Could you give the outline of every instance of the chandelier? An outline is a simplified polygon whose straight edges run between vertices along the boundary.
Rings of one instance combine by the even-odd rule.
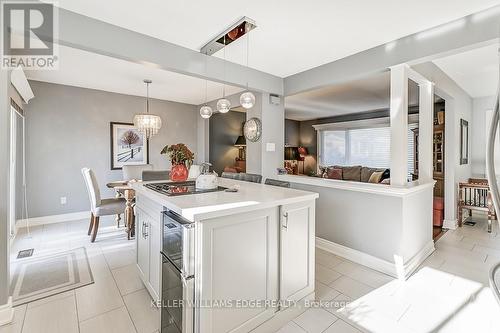
[[[160,117],[156,115],[149,113],[149,85],[153,82],[148,79],[144,79],[144,83],[146,84],[147,90],[146,109],[146,113],[134,115],[134,126],[141,132],[145,135],[147,139],[148,139],[157,134],[162,125],[162,122]]]

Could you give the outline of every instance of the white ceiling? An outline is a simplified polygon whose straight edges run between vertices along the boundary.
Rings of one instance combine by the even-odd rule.
[[[373,110],[388,108],[390,96],[390,74],[387,72],[360,80],[342,84],[327,87],[286,97],[285,102],[286,118],[300,121],[327,117]]]
[[[380,0],[376,1],[358,0],[318,0],[314,1],[266,0],[238,1],[226,0],[209,1],[135,0],[58,0],[59,6],[67,9],[189,48],[197,51],[213,37],[242,16],[248,16],[256,21],[258,28],[251,33],[249,63],[251,67],[283,77],[312,68],[435,26],[499,4],[500,0]],[[227,59],[241,63],[246,63],[245,50],[246,42],[235,42],[227,50]]]
[[[147,78],[153,81],[150,87],[150,96],[154,98],[198,105],[205,103],[205,80],[171,72],[160,69],[79,50],[60,45],[59,70],[41,70],[25,71],[28,79],[93,89],[138,96],[146,96],[146,87],[142,80]],[[214,100],[221,97],[223,92],[223,85],[219,83],[208,81],[208,100]],[[226,86],[226,96],[243,91],[240,87]]]
[[[285,118],[301,121],[336,116],[371,111],[386,109],[390,108],[390,71],[378,74],[358,80],[330,86],[315,90],[285,97]],[[414,82],[410,80],[408,101],[409,105],[418,105],[418,85]]]
[[[498,44],[492,45],[472,50],[432,61],[440,68],[473,98],[495,95],[498,85],[499,68],[498,51]]]

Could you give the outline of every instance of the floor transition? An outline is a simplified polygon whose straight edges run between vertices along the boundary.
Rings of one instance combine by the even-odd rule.
[[[445,233],[436,244],[436,251],[407,282],[400,282],[380,273],[345,260],[318,249],[316,256],[316,298],[322,302],[307,310],[278,331],[289,333],[344,333],[365,332],[396,333],[413,332],[497,332],[500,325],[500,308],[493,298],[487,284],[487,272],[492,263],[500,260],[500,239],[496,223],[492,234],[487,234],[484,218],[475,218],[478,224]],[[87,220],[33,227],[29,235],[26,229],[20,229],[11,251],[11,260],[15,265],[17,250],[33,247],[37,256],[83,246],[87,249],[95,283],[81,288],[15,308],[15,318],[11,325],[0,327],[0,332],[50,333],[93,332],[128,332],[153,333],[157,331],[159,312],[151,306],[149,296],[138,277],[134,262],[135,255],[133,241],[127,241],[123,229],[117,230],[113,219],[103,219],[96,243],[91,244],[86,233],[88,225]]]

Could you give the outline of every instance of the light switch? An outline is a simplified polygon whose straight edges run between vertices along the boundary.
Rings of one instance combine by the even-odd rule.
[[[275,150],[275,143],[266,143],[266,151],[270,152],[274,152]]]

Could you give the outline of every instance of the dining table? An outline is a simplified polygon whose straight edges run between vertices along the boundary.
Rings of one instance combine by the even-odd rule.
[[[107,187],[113,189],[116,197],[123,197],[126,201],[126,205],[124,213],[125,223],[127,235],[128,240],[135,236],[135,217],[133,208],[135,203],[135,190],[131,187],[129,183],[138,181],[134,180],[128,181],[121,180],[123,181],[116,181],[110,182],[106,184]],[[120,215],[118,214],[116,218],[117,224],[119,227],[120,219]]]

